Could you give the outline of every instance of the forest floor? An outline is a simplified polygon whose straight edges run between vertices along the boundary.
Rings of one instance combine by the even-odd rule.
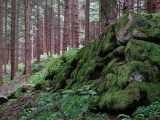
[[[18,113],[21,113],[24,108],[25,107],[23,106],[31,101],[35,101],[37,97],[40,94],[37,92],[31,92],[33,93],[25,94],[24,95],[24,96],[18,99],[11,99],[10,102],[7,102],[4,107],[5,107],[5,109],[0,111],[1,120],[18,120],[17,117],[17,115],[21,115]],[[17,86],[16,85],[17,82],[20,85],[26,84],[26,83],[28,79],[29,78],[23,75],[22,75],[20,76],[16,79],[17,80],[7,82],[0,88],[2,91],[1,90],[2,95],[6,95],[6,96],[10,93],[14,91],[19,87]],[[117,118],[118,117],[113,116],[109,116],[109,120],[121,120]]]
[[[20,76],[15,80],[14,80],[7,82],[4,84],[3,85],[0,89],[1,90],[1,94],[6,96],[7,95],[11,92],[15,91],[19,86],[20,85],[25,84],[27,81],[28,77],[26,75],[22,75]]]
[[[5,111],[0,111],[0,116],[4,116],[0,119],[5,120],[16,120],[16,118],[13,118],[22,111],[23,108],[26,103],[32,100],[35,100],[38,94],[39,93],[34,92],[36,93],[32,93],[31,95],[27,96],[25,96],[15,101],[10,103],[10,102],[5,105]]]
[[[35,100],[37,96],[40,93],[33,92],[35,93],[31,93],[30,95],[24,95],[22,98],[18,99],[11,99],[11,101],[6,103],[5,106],[5,107],[4,111],[0,111],[0,115],[2,118],[0,119],[5,120],[14,120],[14,117],[22,111],[24,105],[28,102],[32,100]],[[28,80],[28,76],[22,75],[20,76],[15,80],[7,82],[0,88],[1,92],[2,95],[6,96],[10,94],[12,92],[16,90],[19,86],[20,85],[26,84],[27,80]]]

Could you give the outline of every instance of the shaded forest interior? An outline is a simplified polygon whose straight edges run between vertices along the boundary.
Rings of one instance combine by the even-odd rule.
[[[122,118],[142,120],[145,118],[160,119],[160,103],[159,99],[160,95],[159,91],[160,89],[159,79],[160,73],[160,49],[159,45],[160,23],[160,0],[0,0],[0,119],[27,120],[31,119],[46,120],[66,120],[70,119],[77,120],[109,120],[119,120]]]
[[[99,0],[101,1],[95,0],[90,1],[88,0],[85,1],[81,0],[33,0],[26,0],[22,1],[18,0],[1,0],[0,14],[1,16],[0,42],[2,43],[0,47],[0,77],[1,85],[2,87],[3,74],[6,75],[6,66],[9,62],[11,65],[11,79],[14,79],[15,74],[18,70],[18,63],[25,63],[25,69],[24,74],[31,74],[31,61],[37,61],[38,64],[42,58],[45,56],[49,58],[54,54],[59,54],[64,51],[74,48],[79,48],[83,46],[94,38],[98,37],[106,28],[110,23],[114,22],[117,18],[121,16],[130,10],[138,12],[151,13],[158,12],[160,9],[160,3],[155,0],[113,0]]]

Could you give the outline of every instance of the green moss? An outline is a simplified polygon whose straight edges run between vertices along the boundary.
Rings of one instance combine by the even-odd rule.
[[[108,92],[103,93],[99,104],[102,108],[107,106],[108,109],[121,110],[127,109],[128,106],[136,102],[138,103],[138,102],[140,98],[140,92],[138,88],[139,87],[137,87],[133,84],[132,83],[128,85],[124,90],[120,90],[115,88],[107,91]]]
[[[74,84],[73,85],[71,89],[76,90],[80,89],[82,86],[79,82],[77,82]]]
[[[55,83],[52,81],[46,80],[48,81],[41,81],[34,86],[33,91],[47,91],[53,89],[55,89]]]
[[[127,63],[127,64],[123,66],[118,69],[117,68],[116,74],[118,78],[117,79],[117,83],[116,81],[117,86],[119,86],[121,88],[125,87],[127,85],[128,81],[129,78],[132,73],[136,71],[139,71],[140,68],[143,67],[143,63],[138,61],[134,61],[130,63]]]
[[[136,86],[138,86],[141,92],[142,90],[144,93],[144,90],[147,94],[147,99],[148,99],[150,103],[155,101],[159,99],[160,97],[160,91],[159,93],[160,89],[160,84],[159,83],[153,84],[155,83],[144,82],[138,83],[140,82],[135,82]]]
[[[47,80],[48,76],[52,76],[51,80],[52,78],[53,80],[53,76],[59,72],[57,71],[60,71],[62,67],[62,59],[61,61],[60,57],[54,57],[49,60],[51,61],[47,63],[49,64],[47,64],[44,76],[44,78],[46,78]]]
[[[115,58],[113,59],[108,63],[104,69],[104,71],[106,74],[109,73],[114,73],[115,71],[116,69],[117,71],[118,66],[115,64],[118,62],[118,58]]]
[[[101,79],[103,80],[98,81],[97,85],[98,84],[97,92],[100,93],[98,94],[102,93],[107,90],[106,86],[106,82],[105,79]]]
[[[125,52],[125,56],[127,61],[137,60],[140,61],[148,60],[151,64],[154,64],[159,66],[160,64],[160,47],[156,44],[144,41],[132,39],[132,40],[129,41],[126,48]]]
[[[70,79],[66,80],[66,85],[65,89],[67,89],[71,88],[71,87],[74,83],[75,81],[73,79]]]
[[[106,87],[107,89],[112,88],[116,86],[116,82],[118,77],[114,74],[112,73],[110,73],[106,75],[105,78],[107,82],[106,83]]]
[[[52,60],[47,66],[46,75],[52,75],[51,78],[56,85],[56,90],[65,89],[71,89],[76,90],[82,87],[83,85],[92,84],[94,89],[99,93],[100,97],[100,106],[103,108],[108,107],[106,108],[113,109],[122,110],[130,106],[137,106],[141,96],[140,97],[141,92],[146,91],[149,96],[149,101],[154,101],[157,96],[159,96],[158,90],[159,90],[158,86],[154,85],[158,83],[159,78],[160,56],[160,46],[154,43],[158,43],[160,33],[159,28],[160,27],[159,14],[148,15],[144,14],[128,13],[112,24],[108,26],[105,32],[97,39],[91,42],[86,45],[76,53],[70,54],[64,53],[60,56]],[[119,41],[123,35],[121,37],[120,30],[124,30],[122,32],[128,41],[122,46],[118,45]],[[141,78],[142,76],[142,82],[135,82],[138,78],[133,75],[133,73],[138,73]],[[142,36],[137,36],[132,34],[134,29],[142,34]],[[155,86],[156,94],[151,95],[154,89]],[[131,74],[134,80],[128,81],[131,77]],[[147,83],[152,83],[151,88]],[[142,25],[138,25],[138,22],[142,22]],[[142,37],[143,41],[138,39]],[[132,19],[129,23],[130,17]],[[116,37],[119,35],[119,39]],[[135,102],[135,105],[131,105]],[[131,17],[133,15],[133,20]],[[141,37],[137,39],[136,37]],[[152,38],[156,38],[155,40]]]
[[[100,47],[96,50],[98,50],[97,54],[99,55],[104,54],[106,55],[107,54],[115,48],[116,48],[117,45],[116,36],[114,32],[110,32],[106,35],[104,35],[101,41],[101,44],[97,47]]]
[[[126,25],[128,22],[128,14],[130,13],[128,13],[118,19],[116,20],[115,27],[115,31],[116,33],[120,31],[119,30],[126,26]]]

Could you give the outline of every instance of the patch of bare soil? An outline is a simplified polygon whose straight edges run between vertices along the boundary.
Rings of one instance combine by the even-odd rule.
[[[37,92],[30,94],[32,95],[25,96],[20,99],[15,101],[16,102],[8,103],[3,107],[5,109],[1,110],[0,111],[0,120],[17,120],[19,119],[15,118],[17,114],[18,115],[22,110],[24,105],[28,102],[32,100],[34,101],[38,95],[40,93],[35,93]]]

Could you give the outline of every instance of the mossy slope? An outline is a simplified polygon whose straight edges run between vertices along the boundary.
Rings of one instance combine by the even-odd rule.
[[[124,16],[120,18],[114,23],[108,26],[105,32],[95,40],[91,42],[81,49],[76,53],[70,57],[63,55],[55,61],[49,64],[49,69],[47,70],[45,75],[46,79],[51,79],[55,84],[55,90],[66,89],[77,89],[84,85],[89,84],[93,84],[93,89],[97,91],[99,96],[99,100],[100,100],[98,104],[101,109],[116,110],[116,111],[129,109],[134,108],[143,104],[147,105],[159,98],[160,98],[160,85],[159,80],[160,70],[159,72],[160,64],[160,48],[159,44],[160,38],[160,14],[154,14],[150,15],[146,14],[129,13]]]

